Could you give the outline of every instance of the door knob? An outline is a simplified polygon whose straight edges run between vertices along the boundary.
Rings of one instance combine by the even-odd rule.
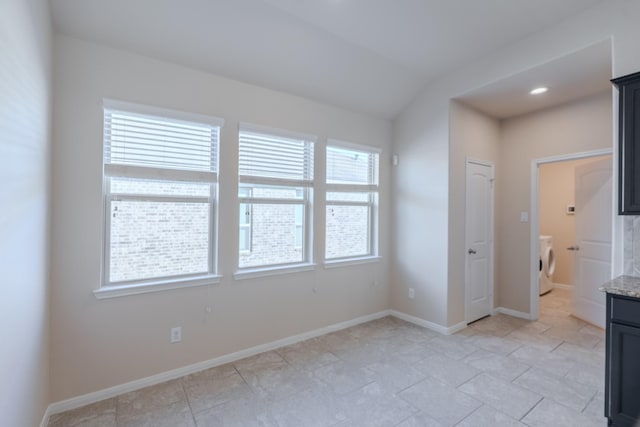
[[[468,254],[476,254],[477,252],[476,250],[472,249],[468,249]]]
[[[571,247],[567,247],[566,249],[572,251],[579,251],[579,247],[577,246],[569,246]]]

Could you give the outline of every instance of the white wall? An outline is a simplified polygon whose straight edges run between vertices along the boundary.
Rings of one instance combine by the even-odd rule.
[[[63,36],[55,36],[54,113],[52,300],[52,344],[51,348],[52,400],[58,401],[212,358],[388,308],[389,222],[389,162],[391,134],[391,123],[281,93],[252,86],[190,69]],[[99,287],[102,231],[101,167],[102,129],[102,101],[104,97],[221,117],[225,119],[221,140],[219,238],[221,284],[96,301],[92,291]],[[381,147],[380,246],[382,262],[331,269],[318,265],[314,271],[257,279],[233,281],[237,244],[237,128],[240,121],[319,135],[317,153],[319,170],[323,170],[323,146],[328,137]],[[316,208],[315,251],[319,262],[322,252],[324,211]],[[170,345],[168,341],[170,326],[182,325],[183,343]],[[316,175],[316,189],[322,197],[322,176]],[[208,304],[214,308],[208,316],[204,310]]]
[[[448,316],[449,267],[447,257],[449,245],[448,225],[449,219],[448,181],[449,149],[449,100],[475,89],[609,38],[613,38],[613,75],[618,76],[640,70],[640,57],[637,53],[637,41],[640,37],[640,27],[636,24],[640,16],[640,2],[629,0],[614,0],[604,2],[585,12],[464,67],[430,84],[394,122],[394,151],[399,154],[402,163],[393,170],[393,183],[392,244],[394,256],[392,267],[392,307],[443,325],[455,324],[455,316]],[[519,288],[514,295],[507,295],[503,303],[514,304],[508,308],[529,311],[528,296],[521,296]],[[422,290],[407,307],[398,300],[404,297],[409,286]],[[621,261],[614,259],[616,271],[621,268]],[[610,134],[608,146],[613,146],[613,138]]]
[[[529,312],[530,272],[531,249],[530,242],[530,223],[520,223],[520,212],[531,212],[531,160],[561,155],[610,148],[612,144],[612,103],[610,91],[602,93],[549,109],[503,121],[502,126],[501,157],[502,173],[496,180],[501,189],[501,195],[498,207],[501,220],[499,224],[501,237],[499,246],[500,262],[497,274],[497,282],[500,306],[523,312]]]
[[[50,117],[51,30],[47,0],[11,0],[0,3],[0,261],[0,283],[2,290],[0,301],[0,335],[2,339],[0,354],[0,424],[7,426],[39,426],[49,400],[49,326],[48,245]]]
[[[499,121],[475,110],[457,101],[452,101],[450,113],[449,206],[449,234],[448,275],[449,291],[448,324],[455,324],[463,321],[465,316],[464,309],[466,254],[465,230],[466,176],[466,157],[493,163],[496,176],[502,172],[499,162],[501,129]],[[499,242],[497,237],[499,231],[497,227],[494,237],[494,254],[499,254],[497,246]],[[494,184],[494,193],[496,200],[500,195],[500,188]],[[500,222],[494,204],[494,223],[499,224]],[[500,264],[494,258],[494,266]],[[463,304],[456,303],[462,300]]]

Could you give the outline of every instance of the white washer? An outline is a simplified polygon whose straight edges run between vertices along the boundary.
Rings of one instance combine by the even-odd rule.
[[[553,280],[553,276],[555,269],[555,256],[553,248],[552,236],[540,235],[540,253],[539,286],[539,294],[544,295],[552,290]]]

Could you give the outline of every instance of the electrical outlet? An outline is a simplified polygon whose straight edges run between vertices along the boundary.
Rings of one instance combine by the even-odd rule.
[[[408,293],[408,298],[410,299],[414,299],[415,297],[415,292],[414,288],[409,288]]]
[[[182,338],[181,335],[182,331],[181,327],[173,327],[172,329],[171,327],[170,338],[170,343],[176,343],[181,342]]]

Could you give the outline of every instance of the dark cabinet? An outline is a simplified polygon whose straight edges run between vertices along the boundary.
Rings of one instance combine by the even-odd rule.
[[[640,299],[607,294],[606,367],[605,412],[610,425],[618,427],[635,426],[640,419]]]
[[[640,215],[640,72],[611,80],[619,88],[619,215]]]

